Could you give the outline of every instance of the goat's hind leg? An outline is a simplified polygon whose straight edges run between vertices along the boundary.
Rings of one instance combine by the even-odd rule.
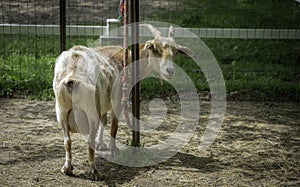
[[[66,153],[66,158],[64,165],[61,170],[61,172],[67,175],[73,175],[73,167],[71,163],[72,161],[71,145],[72,143],[70,136],[70,134],[68,126],[68,114],[66,111],[65,113],[61,113],[61,115],[59,115],[59,119],[58,120],[62,127],[64,132],[64,145]]]
[[[96,180],[96,181],[100,180],[100,174],[96,168],[94,161],[95,160],[94,156],[95,158],[95,151],[89,144],[88,150],[88,154],[89,168],[88,175],[89,173],[89,178],[92,180]]]
[[[71,142],[72,144],[71,139],[69,133],[70,132],[64,132],[64,145],[66,153],[66,159],[64,165],[61,170],[62,172],[63,173],[67,175],[73,175],[73,167],[71,163],[72,161],[71,146]]]
[[[119,150],[116,145],[116,142],[115,141],[118,128],[118,122],[119,122],[117,117],[115,113],[112,110],[111,114],[112,118],[111,130],[110,145],[110,149],[112,156],[115,156],[116,154]]]

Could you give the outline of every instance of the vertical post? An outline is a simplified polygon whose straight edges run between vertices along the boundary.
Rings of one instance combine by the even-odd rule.
[[[66,1],[64,0],[60,0],[60,52],[62,52],[66,50]]]
[[[135,62],[133,68],[132,73],[133,83],[136,83],[133,88],[132,93],[132,106],[133,120],[132,118],[133,126],[132,137],[133,145],[135,146],[139,146],[140,144],[140,126],[139,122],[140,118],[140,85],[138,81],[140,80],[139,77],[139,62],[138,64],[139,56],[139,23],[138,25],[139,19],[139,0],[132,0],[130,1],[131,21],[131,33],[133,46],[132,47],[132,62]]]
[[[128,97],[126,94],[127,88],[128,90],[126,79],[127,79],[126,76],[127,73],[126,68],[126,64],[128,61],[128,23],[128,2],[127,0],[123,0],[124,6],[123,21],[124,19],[124,38],[123,45],[124,49],[123,68],[123,73],[124,71],[122,82],[123,80],[123,90],[122,88],[123,94],[122,92],[123,98],[123,104],[124,108],[123,108],[126,121],[127,124],[131,126],[132,125],[128,114]],[[121,1],[120,3],[122,3],[122,0]]]

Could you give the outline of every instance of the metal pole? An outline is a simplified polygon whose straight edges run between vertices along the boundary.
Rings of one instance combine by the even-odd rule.
[[[139,56],[139,23],[138,25],[139,19],[139,0],[132,0],[130,1],[131,23],[132,27],[131,28],[131,33],[133,46],[132,47],[132,62],[135,62],[133,68],[132,73],[133,83],[136,83],[133,88],[132,93],[132,106],[133,120],[132,118],[133,126],[132,137],[133,145],[135,146],[139,146],[140,144],[140,126],[139,122],[140,116],[140,85],[138,81],[139,81],[139,62],[138,64]]]
[[[66,50],[66,1],[64,0],[60,0],[60,52],[62,52]]]

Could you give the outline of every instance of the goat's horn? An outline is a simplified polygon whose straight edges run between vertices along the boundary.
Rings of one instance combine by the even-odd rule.
[[[140,24],[140,26],[145,28],[150,31],[153,35],[155,39],[159,39],[161,36],[161,32],[159,31],[153,26],[149,24]]]
[[[173,26],[170,26],[168,36],[169,38],[173,38],[174,36],[174,30]]]

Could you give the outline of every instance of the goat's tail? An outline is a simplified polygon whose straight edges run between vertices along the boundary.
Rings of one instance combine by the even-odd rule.
[[[68,90],[69,91],[71,91],[75,88],[79,86],[79,81],[73,76],[74,72],[70,73],[69,75],[63,79],[63,83]]]
[[[78,89],[79,87],[80,82],[79,81],[75,79],[76,78],[72,76],[72,73],[71,73],[64,78],[62,80],[60,83],[62,85],[61,89],[62,88],[66,89],[67,93],[72,94],[73,90]]]
[[[68,91],[72,91],[73,89],[79,85],[79,81],[80,81],[77,74],[78,74],[77,69],[78,63],[82,57],[82,56],[75,51],[71,50],[70,52],[71,52],[68,62],[68,68],[66,74],[68,71],[68,73],[63,80],[63,84],[65,85],[68,90]]]
[[[94,52],[83,46],[75,46],[67,51],[62,54],[64,54],[59,60],[59,64],[57,70],[58,72],[56,76],[62,78],[59,82],[60,87],[65,90],[70,94],[84,91],[85,92],[95,92],[96,85],[93,85],[93,81],[90,80],[91,78],[87,70],[93,69],[93,63],[89,62],[92,60],[96,61],[93,57]]]
[[[72,88],[77,86],[79,83],[74,80],[69,80],[65,82],[64,81],[64,85],[67,87],[72,89]]]
[[[73,94],[86,93],[82,95],[84,95],[91,94],[96,92],[96,86],[89,83],[86,79],[86,77],[76,74],[76,76],[75,77],[73,73],[71,73],[65,77],[62,81],[62,83],[69,94]]]

